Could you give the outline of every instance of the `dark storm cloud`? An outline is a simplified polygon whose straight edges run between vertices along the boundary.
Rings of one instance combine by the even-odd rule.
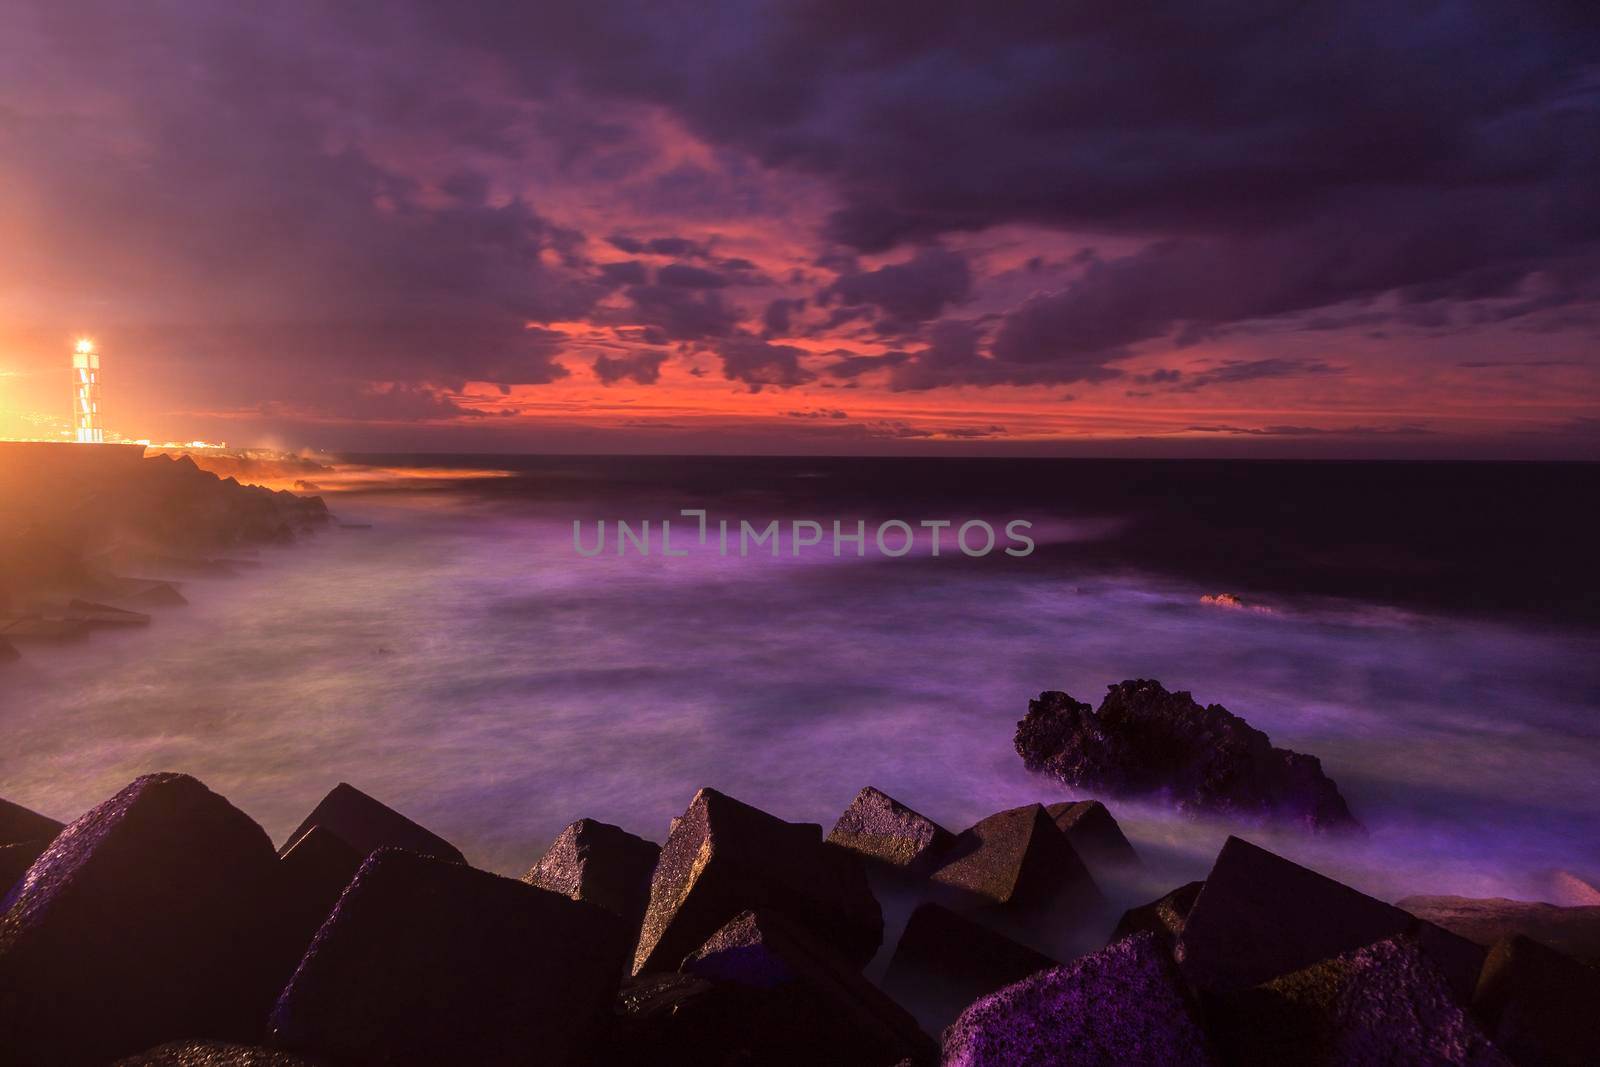
[[[729,285],[728,279],[713,271],[681,263],[672,263],[657,269],[656,278],[659,285],[681,288],[699,289],[720,288]]]
[[[789,387],[813,381],[816,375],[801,365],[800,360],[805,354],[802,350],[793,346],[772,344],[755,337],[740,336],[727,339],[719,344],[717,351],[723,361],[724,378],[746,384],[751,392],[759,392],[765,387]]]
[[[592,369],[603,384],[609,385],[628,380],[641,384],[653,384],[659,379],[661,366],[666,358],[665,353],[646,352],[630,356],[614,357],[603,355],[596,357]]]
[[[628,321],[656,327],[667,340],[698,340],[729,335],[742,318],[742,312],[726,303],[718,290],[689,288],[659,284],[630,286],[623,294],[632,302],[632,309],[626,313]]]
[[[836,299],[848,306],[868,304],[877,306],[894,322],[907,328],[939,316],[948,306],[966,299],[972,291],[972,273],[964,255],[939,248],[923,248],[906,262],[890,264],[874,270],[845,272],[819,295],[819,302],[825,304]]]
[[[1290,316],[1395,292],[1415,325],[1446,318],[1435,304],[1504,299],[1513,316],[1597,295],[1600,200],[1592,195],[1600,149],[1597,8],[1552,0],[1406,5],[1388,3],[1062,4],[1051,0],[992,6],[934,2],[916,7],[820,0],[762,6],[726,4],[693,18],[675,4],[506,5],[457,21],[455,30],[478,42],[515,42],[530,85],[546,84],[554,61],[590,90],[667,105],[713,143],[742,148],[770,165],[828,177],[845,202],[828,224],[832,239],[865,252],[1011,222],[1157,238],[1152,248],[1093,263],[1082,277],[1018,307],[995,337],[993,353],[1007,372],[973,363],[978,379],[1018,381],[1042,376],[1039,364],[1057,364],[1052,380],[1094,379],[1133,344],[1170,335],[1199,342],[1250,319]],[[918,321],[952,297],[944,279],[840,282],[839,299],[882,304],[891,319]],[[1518,300],[1529,285],[1550,290]]]

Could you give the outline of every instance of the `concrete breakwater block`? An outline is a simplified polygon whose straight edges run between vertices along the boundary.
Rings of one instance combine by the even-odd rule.
[[[322,800],[288,838],[281,852],[285,852],[313,826],[319,826],[341,838],[363,857],[380,848],[401,848],[456,863],[466,863],[465,857],[457,848],[442,838],[347,783],[339,783]]]
[[[271,1044],[305,1055],[359,1063],[419,1064],[568,1064],[581,1062],[594,1043],[618,984],[618,963],[625,951],[620,921],[602,909],[470,867],[397,849],[382,849],[367,858],[318,933],[271,1013]]]
[[[1041,972],[974,1002],[943,1034],[943,1064],[947,1067],[1008,1067],[1026,1063],[1070,1067],[1112,1064],[1160,1064],[1166,1067],[1215,1067],[1219,1062],[1168,955],[1154,934],[1138,934],[1063,966]]]
[[[882,913],[870,890],[860,856],[824,842],[818,825],[789,823],[711,789],[701,789],[683,815],[675,819],[653,875],[649,902],[634,959],[634,972],[674,970],[724,924],[746,910],[773,909],[805,927],[859,968],[872,958],[883,937]]]
[[[100,1063],[174,1039],[203,1035],[248,1040],[259,1034],[268,1007],[286,975],[273,898],[276,858],[266,833],[246,815],[190,776],[164,773],[143,776],[62,830],[13,890],[0,925],[0,1033],[12,1063]]]
[[[1413,934],[1424,952],[1440,966],[1459,1002],[1469,1003],[1486,950],[1454,934],[1241,839],[1231,836],[1225,843],[1184,922],[1175,953],[1186,977],[1197,989],[1219,993],[1252,986],[1398,934]]]
[[[619,918],[632,944],[636,940],[649,902],[651,881],[661,847],[611,824],[583,818],[566,827],[523,878],[525,883],[599,906]]]

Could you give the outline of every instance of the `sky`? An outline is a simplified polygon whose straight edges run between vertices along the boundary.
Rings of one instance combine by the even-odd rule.
[[[68,418],[71,344],[90,336],[102,350],[106,428],[123,436],[351,450],[1600,458],[1600,10],[1588,2],[1019,2],[1010,4],[559,0],[220,3],[12,0],[0,7],[0,436],[53,436]]]

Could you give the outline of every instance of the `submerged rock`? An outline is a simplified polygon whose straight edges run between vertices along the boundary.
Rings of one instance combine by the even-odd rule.
[[[0,1032],[13,1063],[100,1063],[169,1041],[199,1035],[248,1041],[260,1033],[267,1009],[291,962],[283,955],[272,894],[277,861],[266,833],[243,813],[190,776],[154,773],[140,778],[63,830],[13,890],[9,908],[0,922]]]
[[[465,858],[457,848],[428,830],[347,783],[339,783],[316,807],[289,837],[281,853],[285,852],[314,826],[319,826],[341,838],[363,857],[380,848],[400,848],[452,862],[465,864]]]
[[[939,1032],[966,1006],[978,998],[1057,965],[1057,961],[935,903],[925,902],[914,910],[898,943],[883,980],[883,989],[914,1014],[928,1032]]]
[[[631,941],[637,937],[648,904],[652,877],[661,847],[627,832],[617,826],[583,818],[567,827],[522,879],[526,883],[604,908],[621,920]]]
[[[1486,952],[1480,946],[1399,909],[1233,836],[1225,843],[1185,919],[1175,953],[1186,978],[1200,991],[1225,992],[1253,986],[1395,935],[1410,934],[1442,970],[1460,1003],[1469,1003]]]
[[[828,841],[858,853],[870,862],[914,876],[929,873],[940,856],[954,842],[954,835],[927,817],[900,803],[874,787],[869,786],[862,789],[837,821],[828,836]]]
[[[1511,936],[1497,943],[1489,952],[1473,1002],[1473,1010],[1484,1022],[1492,1039],[1520,1065],[1549,1065],[1553,1067],[1591,1067],[1600,1061],[1600,972],[1523,936]]]
[[[1456,1001],[1440,968],[1409,937],[1383,940],[1252,988],[1213,998],[1207,1013],[1230,1064],[1240,1067],[1277,1067],[1290,1063],[1312,1067],[1378,1067],[1389,1064],[1425,1064],[1440,1067],[1510,1067],[1510,1062],[1487,1038]]]
[[[617,985],[617,961],[624,952],[620,922],[602,909],[466,866],[397,849],[383,849],[368,857],[321,929],[271,1014],[273,1045],[342,1062],[404,1064],[572,1064],[586,1059]]]
[[[1579,960],[1600,963],[1600,906],[1561,907],[1553,904],[1497,898],[1480,899],[1451,896],[1412,896],[1399,901],[1397,907],[1453,932],[1473,942],[1487,947],[1509,936],[1522,935]]]
[[[882,941],[883,914],[871,893],[859,855],[823,842],[819,825],[789,823],[711,789],[700,789],[683,816],[674,820],[652,878],[650,898],[634,958],[634,972],[674,970],[724,924],[746,910],[775,910],[806,928],[859,968],[871,958]]]
[[[1125,795],[1164,795],[1183,810],[1285,818],[1319,831],[1359,828],[1335,785],[1315,757],[1271,746],[1268,736],[1219,705],[1201,706],[1186,692],[1170,693],[1152,680],[1133,680],[1111,686],[1098,711],[1060,692],[1046,692],[1030,703],[1027,716],[1018,723],[1014,744],[1029,770],[1046,772],[1072,787]]]
[[[1019,1064],[1048,1064],[1054,1067],[1099,1067],[1106,1064],[1160,1064],[1164,1067],[1214,1067],[1217,1061],[1169,957],[1152,934],[1132,936],[1064,966],[1045,971],[974,1002],[943,1035],[943,1063],[948,1067],[1012,1067]]]

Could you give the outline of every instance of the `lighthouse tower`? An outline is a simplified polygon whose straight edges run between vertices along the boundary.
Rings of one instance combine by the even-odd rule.
[[[83,339],[76,343],[72,359],[74,382],[74,402],[73,421],[76,443],[103,443],[104,439],[100,416],[101,389],[100,384],[100,357],[91,340]]]

